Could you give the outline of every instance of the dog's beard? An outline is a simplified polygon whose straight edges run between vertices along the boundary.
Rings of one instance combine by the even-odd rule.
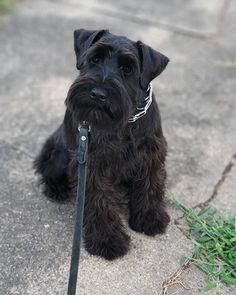
[[[78,124],[84,121],[88,122],[92,126],[98,129],[104,129],[106,130],[111,129],[118,128],[123,125],[127,124],[129,118],[133,111],[134,107],[133,103],[124,87],[122,87],[120,82],[114,79],[107,81],[104,87],[107,93],[107,97],[104,101],[100,101],[95,99],[91,99],[90,94],[91,90],[98,85],[101,85],[97,80],[83,76],[78,78],[72,85],[68,93],[66,101],[66,105],[73,115],[73,117]]]

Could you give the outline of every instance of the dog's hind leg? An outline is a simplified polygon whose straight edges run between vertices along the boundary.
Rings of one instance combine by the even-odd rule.
[[[64,201],[69,197],[68,182],[67,167],[69,158],[68,153],[65,148],[62,139],[62,132],[61,127],[51,136],[47,139],[40,153],[34,162],[34,167],[37,173],[41,174],[41,181],[44,186],[44,192],[46,196],[52,199],[59,201]]]

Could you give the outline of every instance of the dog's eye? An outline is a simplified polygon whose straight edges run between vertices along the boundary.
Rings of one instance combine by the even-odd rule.
[[[101,58],[97,56],[95,56],[91,58],[91,62],[94,64],[96,64],[100,62],[101,60]]]
[[[124,74],[128,75],[132,73],[132,67],[128,65],[124,65],[119,68],[124,72]]]

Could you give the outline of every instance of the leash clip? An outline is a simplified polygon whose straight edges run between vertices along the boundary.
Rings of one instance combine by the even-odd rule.
[[[79,164],[85,164],[86,162],[88,147],[90,131],[91,129],[87,122],[84,121],[81,125],[78,126],[79,136],[79,145],[77,155],[77,159]]]

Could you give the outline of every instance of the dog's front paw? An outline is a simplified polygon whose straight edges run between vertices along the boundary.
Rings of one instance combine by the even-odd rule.
[[[130,237],[126,234],[123,232],[115,232],[112,234],[106,235],[104,232],[100,234],[96,233],[92,239],[86,239],[85,237],[85,247],[86,249],[90,254],[100,256],[108,260],[112,260],[125,255],[128,252],[130,243]]]
[[[43,191],[46,196],[50,199],[54,201],[60,202],[64,202],[68,200],[70,196],[69,195],[69,191],[67,185],[63,183],[57,183],[56,185],[52,183],[51,182],[49,186],[49,184],[45,184],[44,187],[44,191]]]
[[[161,211],[156,209],[149,209],[148,211],[144,212],[139,212],[135,214],[131,214],[129,221],[130,227],[134,230],[138,232],[143,233],[147,235],[154,236],[158,234],[164,233],[168,224],[170,220],[169,216],[165,210],[163,208]]]

